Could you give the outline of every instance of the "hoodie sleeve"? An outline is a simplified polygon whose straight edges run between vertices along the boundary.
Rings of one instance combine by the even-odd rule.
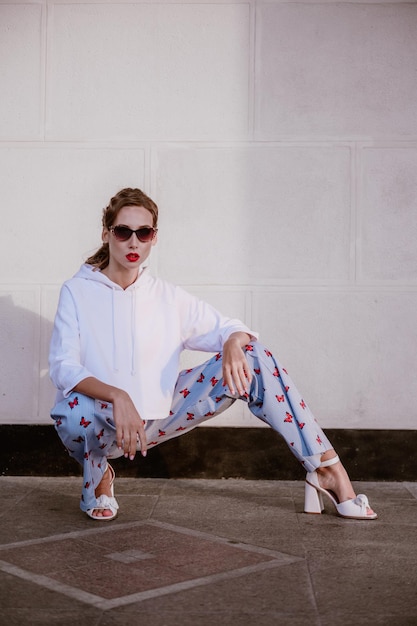
[[[247,327],[244,323],[239,320],[226,317],[209,304],[188,293],[178,287],[181,306],[181,314],[183,322],[183,336],[184,348],[191,350],[199,350],[207,352],[216,352],[222,349],[225,342],[234,332],[244,332],[251,336],[252,340],[257,340],[258,334]]]
[[[63,393],[64,397],[67,397],[75,386],[84,379],[93,375],[81,364],[80,351],[80,343],[78,319],[76,306],[70,290],[67,285],[63,285],[60,294],[58,306],[51,340],[49,358],[50,377],[55,387]]]

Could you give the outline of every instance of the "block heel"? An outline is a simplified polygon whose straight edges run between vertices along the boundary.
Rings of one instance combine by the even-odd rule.
[[[304,512],[311,514],[321,514],[324,509],[322,494],[314,487],[306,481],[305,486],[305,495]]]

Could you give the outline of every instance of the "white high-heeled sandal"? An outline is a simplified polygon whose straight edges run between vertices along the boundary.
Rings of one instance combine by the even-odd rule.
[[[355,498],[339,503],[334,493],[327,490],[321,487],[319,481],[317,471],[307,473],[305,487],[305,498],[304,513],[321,514],[324,509],[323,499],[322,494],[325,494],[331,501],[335,507],[337,512],[341,517],[359,520],[367,519],[372,520],[378,518],[375,512],[370,513],[370,506],[367,496],[363,494],[359,494]],[[338,456],[334,457],[321,463],[320,467],[327,467],[336,464],[340,460]]]
[[[119,506],[115,497],[114,496],[114,489],[113,485],[115,478],[115,472],[113,468],[108,463],[105,472],[108,469],[111,475],[110,487],[111,493],[111,497],[103,494],[96,498],[97,504],[94,508],[86,510],[87,515],[92,519],[98,521],[109,521],[113,519],[117,516],[117,511]],[[93,515],[93,512],[97,510],[110,510],[112,514],[111,516],[101,516]]]

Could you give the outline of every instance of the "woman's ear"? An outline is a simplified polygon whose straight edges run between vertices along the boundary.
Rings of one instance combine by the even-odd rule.
[[[155,246],[157,242],[158,238],[158,234],[157,232],[152,240],[152,246]]]
[[[110,231],[107,228],[103,227],[102,234],[102,242],[104,243],[108,243]]]

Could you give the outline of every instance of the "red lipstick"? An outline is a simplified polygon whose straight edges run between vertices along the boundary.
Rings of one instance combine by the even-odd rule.
[[[130,253],[126,255],[126,259],[130,262],[134,262],[138,261],[140,257],[139,254],[134,253]]]

